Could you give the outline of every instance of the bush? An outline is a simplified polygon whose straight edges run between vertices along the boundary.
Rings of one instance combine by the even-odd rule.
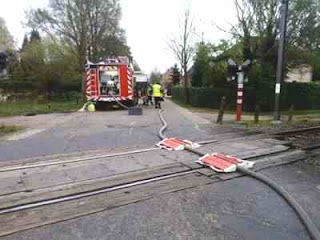
[[[308,109],[320,109],[320,83],[314,82],[310,83],[288,83],[284,85],[286,97],[285,98],[285,103],[286,107],[291,106],[289,105],[294,104],[296,110],[297,109],[301,110]]]
[[[296,110],[316,109],[320,109],[320,83],[314,82],[310,83],[283,83],[281,91],[281,110],[288,110],[293,103]],[[191,100],[191,105],[195,107],[206,107],[218,109],[219,107],[222,96],[226,96],[227,100],[226,108],[230,110],[235,109],[236,97],[236,87],[232,86],[230,89],[214,88],[196,88],[194,87],[190,88]],[[244,88],[244,111],[254,111],[256,104],[259,104],[262,111],[272,111],[274,108],[274,85],[265,83],[266,84],[261,84],[255,88],[248,86]],[[175,87],[172,89],[173,99],[177,101],[185,102],[185,93],[183,87]]]
[[[190,87],[191,101],[191,105],[196,107],[200,107],[219,108],[221,98],[224,96],[228,97],[227,98],[227,107],[230,107],[235,105],[229,100],[236,98],[235,97],[234,93],[230,90],[223,89],[201,88],[203,87],[195,88],[197,87],[192,87],[191,89]],[[172,90],[172,95],[173,99],[177,101],[184,102],[186,101],[185,95],[184,88],[180,87],[174,87]]]
[[[0,78],[0,93],[3,92],[9,94],[13,96],[24,96],[24,98],[30,98],[30,100],[34,99],[39,100],[47,100],[49,99],[67,101],[74,99],[80,98],[82,97],[81,90],[81,83],[82,79],[79,77],[72,79],[66,79],[56,80],[55,82],[51,82],[47,86],[47,91],[44,91],[39,82],[34,79],[22,78],[16,78],[13,77],[9,78]]]

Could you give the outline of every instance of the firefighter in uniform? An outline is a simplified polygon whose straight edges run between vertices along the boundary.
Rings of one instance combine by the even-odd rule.
[[[148,99],[147,100],[147,105],[149,105],[149,102],[152,106],[153,104],[152,98],[153,96],[153,90],[152,86],[149,86],[147,92],[148,97],[147,95]]]
[[[160,108],[161,110],[161,101],[163,101],[163,91],[161,86],[157,81],[153,86],[153,95],[155,103],[155,108]]]

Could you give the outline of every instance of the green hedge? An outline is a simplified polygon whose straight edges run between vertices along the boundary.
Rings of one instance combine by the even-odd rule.
[[[281,96],[281,108],[286,111],[293,103],[297,110],[313,109],[320,109],[320,83],[286,83],[282,85]],[[206,107],[218,109],[222,96],[226,96],[227,100],[227,109],[234,109],[236,101],[236,85],[229,88],[231,89],[207,88],[198,88],[194,87],[190,88],[191,101],[191,105],[197,107]],[[249,86],[245,86],[244,91],[244,111],[254,111],[256,103],[258,103],[262,111],[272,111],[274,107],[274,84],[265,84],[255,88]],[[185,102],[185,93],[183,87],[174,87],[172,90],[172,95],[174,100],[182,102]]]
[[[217,89],[205,88],[197,87],[193,87],[189,89],[191,97],[191,102],[192,106],[199,107],[219,108],[220,100],[223,96],[227,96],[227,100],[228,104],[229,105],[233,103],[230,103],[230,99],[236,97],[234,96],[236,95],[232,96],[233,95],[232,91],[224,89]],[[173,99],[179,101],[184,102],[186,101],[185,96],[185,91],[183,87],[174,87],[172,90],[172,95]]]

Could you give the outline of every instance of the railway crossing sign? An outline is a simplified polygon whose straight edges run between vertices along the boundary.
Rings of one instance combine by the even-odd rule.
[[[247,60],[242,64],[237,64],[233,59],[229,59],[228,62],[228,80],[231,81],[237,79],[238,86],[237,95],[237,100],[236,107],[237,105],[236,112],[236,121],[241,121],[242,114],[243,108],[243,95],[244,83],[248,82],[248,78],[247,73],[252,60]]]

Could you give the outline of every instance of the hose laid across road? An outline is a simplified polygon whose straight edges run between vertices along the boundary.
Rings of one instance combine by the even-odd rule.
[[[237,165],[237,171],[241,173],[256,179],[265,184],[274,190],[291,206],[307,229],[312,239],[316,240],[320,240],[320,233],[319,231],[313,222],[310,217],[300,204],[282,187],[278,184],[269,178],[261,174],[244,168]],[[161,129],[159,130],[158,135],[160,139],[165,139],[164,132],[167,129],[168,125],[163,116],[164,111],[160,109],[159,116],[161,121],[163,125]],[[194,149],[189,147],[185,147],[185,151],[186,150],[195,154],[202,157],[206,154]]]
[[[320,233],[319,231],[313,222],[310,217],[300,204],[282,187],[278,184],[269,178],[265,176],[264,175],[238,166],[237,171],[256,179],[266,184],[267,185],[279,194],[294,210],[297,214],[300,219],[303,223],[314,240],[320,240]]]
[[[161,121],[163,125],[160,130],[159,129],[158,135],[161,141],[162,140],[166,138],[164,134],[164,130],[165,132],[166,130],[168,126],[168,125],[164,118],[162,114],[164,113],[164,110],[160,109],[162,110],[159,110],[159,116]]]

